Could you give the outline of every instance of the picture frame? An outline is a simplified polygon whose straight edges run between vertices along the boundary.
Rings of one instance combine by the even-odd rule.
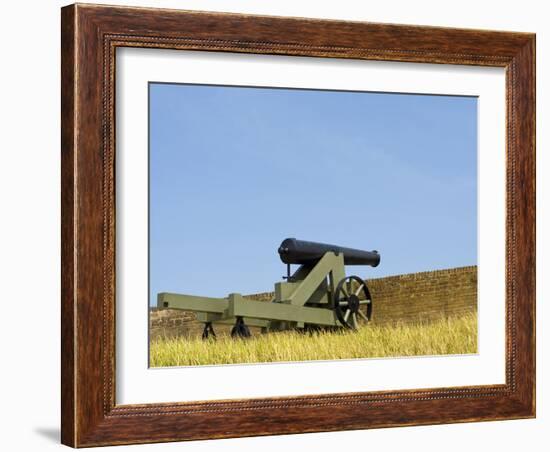
[[[528,418],[535,416],[535,34],[520,33],[230,14],[76,4],[62,8],[61,36],[62,40],[62,125],[61,138],[62,210],[61,385],[62,398],[61,443],[78,447],[360,429],[397,426]],[[506,301],[505,384],[241,399],[125,405],[115,403],[116,357],[116,276],[115,103],[116,49],[123,47],[240,53],[387,61],[499,67],[506,69]]]

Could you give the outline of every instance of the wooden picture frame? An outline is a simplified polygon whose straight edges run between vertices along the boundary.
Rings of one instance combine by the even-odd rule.
[[[75,4],[62,8],[62,361],[62,443],[75,447],[344,430],[382,427],[525,418],[535,417],[535,34],[320,20]],[[506,71],[506,384],[499,385],[334,394],[307,396],[118,406],[115,402],[115,129],[114,119],[115,53],[116,47],[139,47],[338,58],[504,67]]]

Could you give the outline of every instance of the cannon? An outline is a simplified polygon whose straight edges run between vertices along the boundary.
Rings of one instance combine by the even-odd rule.
[[[373,306],[370,292],[364,280],[357,276],[345,276],[345,265],[365,265],[375,267],[380,264],[380,255],[378,251],[366,251],[327,244],[287,238],[279,246],[278,253],[282,262],[287,265],[287,273],[280,282],[274,284],[274,297],[269,301],[261,301],[250,299],[238,293],[232,293],[224,298],[215,298],[162,292],[157,295],[157,307],[177,309],[196,312],[197,320],[204,323],[203,338],[215,337],[213,323],[232,324],[231,336],[244,338],[250,336],[249,326],[260,327],[262,332],[280,331],[292,329],[313,330],[324,328],[341,328],[356,330],[363,324],[367,324],[372,318]],[[299,265],[295,272],[291,271],[293,265]]]

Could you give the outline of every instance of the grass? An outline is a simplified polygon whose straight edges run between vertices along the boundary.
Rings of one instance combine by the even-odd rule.
[[[410,325],[380,326],[372,325],[363,327],[357,331],[327,332],[305,334],[293,331],[258,335],[250,339],[232,339],[228,337],[221,337],[217,341],[185,338],[158,339],[150,344],[150,367],[189,366],[202,365],[322,360],[429,355],[468,354],[477,353],[477,314],[470,314],[460,318],[444,319],[430,323]]]

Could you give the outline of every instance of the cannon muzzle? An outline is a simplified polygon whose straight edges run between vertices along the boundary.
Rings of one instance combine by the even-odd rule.
[[[343,253],[344,257],[344,265],[368,265],[376,268],[380,261],[380,254],[376,251],[367,251],[314,242],[299,240],[292,238],[287,238],[280,245],[278,252],[283,263],[288,264],[314,264],[323,257],[325,253],[330,252],[337,254]]]

